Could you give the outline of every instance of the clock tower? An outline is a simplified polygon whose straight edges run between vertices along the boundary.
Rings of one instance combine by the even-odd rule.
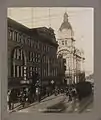
[[[75,67],[74,62],[74,57],[73,59],[74,55],[74,51],[75,41],[73,37],[74,37],[74,33],[71,25],[68,19],[68,17],[69,17],[67,13],[65,12],[63,17],[63,21],[58,31],[58,43],[59,45],[58,50],[58,54],[62,54],[64,59],[66,60],[66,68],[65,75],[67,82],[67,84],[72,84],[75,78],[74,77],[74,65]]]

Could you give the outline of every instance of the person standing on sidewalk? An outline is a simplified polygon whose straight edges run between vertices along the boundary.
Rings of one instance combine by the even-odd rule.
[[[8,107],[10,111],[11,109],[11,97],[10,99],[11,90],[9,90],[8,93],[7,97]]]
[[[41,92],[40,87],[37,87],[36,90],[36,94],[38,102],[42,101],[41,100]]]

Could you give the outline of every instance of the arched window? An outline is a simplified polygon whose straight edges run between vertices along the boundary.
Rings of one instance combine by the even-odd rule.
[[[62,45],[64,45],[64,41],[62,41]]]
[[[24,51],[18,47],[16,47],[12,52],[12,65],[11,69],[12,77],[22,78],[22,76],[25,81],[26,79],[26,75],[27,77],[26,73],[27,75],[26,68],[27,70],[26,65],[26,61],[25,56],[26,58]]]
[[[67,40],[65,40],[65,45],[67,45]]]

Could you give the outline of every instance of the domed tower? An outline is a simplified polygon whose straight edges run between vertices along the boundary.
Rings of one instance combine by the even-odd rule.
[[[59,29],[60,32],[64,32],[68,31],[68,35],[70,35],[67,37],[73,37],[73,30],[71,25],[69,21],[68,20],[68,15],[65,11],[63,21]]]
[[[65,75],[67,79],[67,84],[73,83],[73,68],[74,70],[73,65],[73,56],[74,46],[75,40],[73,39],[74,35],[74,33],[71,25],[68,19],[68,15],[65,11],[63,18],[63,21],[58,31],[58,43],[59,45],[58,50],[58,54],[62,54],[64,59],[66,60],[66,70]]]

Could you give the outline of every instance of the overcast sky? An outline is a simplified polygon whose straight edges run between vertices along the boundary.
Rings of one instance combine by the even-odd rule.
[[[21,23],[30,28],[41,27],[43,26],[50,27],[50,26],[55,30],[56,38],[58,37],[57,34],[57,32],[63,20],[64,11],[65,12],[67,12],[69,17],[69,21],[71,24],[74,31],[74,38],[76,41],[76,45],[79,49],[83,49],[85,54],[85,69],[86,73],[93,73],[93,67],[94,57],[93,53],[94,47],[93,43],[94,39],[93,32],[94,34],[94,24],[93,26],[94,21],[94,17],[93,13],[94,13],[92,8],[80,8],[82,7],[76,8],[69,8],[53,7],[49,8],[45,7],[40,7],[42,8],[37,7],[31,8],[31,7],[29,8],[9,8],[8,11],[8,16],[13,19]]]

